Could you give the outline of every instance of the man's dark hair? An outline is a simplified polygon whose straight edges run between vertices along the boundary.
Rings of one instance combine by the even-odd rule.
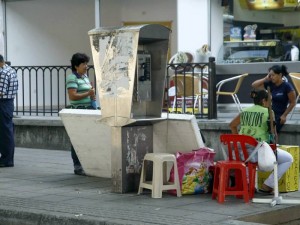
[[[72,56],[71,63],[72,71],[76,71],[75,65],[76,66],[78,66],[82,63],[88,63],[90,59],[86,54],[82,53],[76,53]]]

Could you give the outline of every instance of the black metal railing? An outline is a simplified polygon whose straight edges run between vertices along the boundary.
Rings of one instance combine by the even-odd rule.
[[[198,118],[216,119],[216,113],[215,65],[214,59],[212,56],[208,63],[199,63],[171,64],[167,65],[167,73],[165,99],[163,109],[171,113],[178,113],[193,114]],[[33,116],[58,116],[59,111],[69,104],[66,87],[66,76],[72,72],[70,66],[11,66],[17,71],[19,82],[19,91],[16,97],[14,115]],[[93,66],[89,66],[88,75],[91,81],[96,85],[95,71]]]
[[[19,85],[19,89],[18,93],[16,97],[15,106],[15,115],[32,116],[58,116],[58,112],[68,104],[68,100],[66,88],[66,76],[72,72],[70,66],[12,66],[16,71],[18,75]],[[95,85],[95,74],[93,66],[89,66],[88,73],[90,80],[94,81]]]
[[[194,114],[198,118],[203,118],[214,119],[217,117],[216,104],[215,72],[215,60],[212,56],[207,63],[201,63],[169,64],[167,67],[167,88],[166,92],[167,100],[167,111],[171,113],[190,114]]]

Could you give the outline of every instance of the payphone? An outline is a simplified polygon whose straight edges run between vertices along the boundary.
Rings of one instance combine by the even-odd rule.
[[[96,75],[97,86],[101,104],[101,118],[97,121],[111,127],[111,156],[112,192],[126,192],[135,189],[138,185],[141,163],[146,153],[153,153],[154,145],[154,130],[153,125],[165,120],[162,116],[162,105],[165,85],[167,61],[167,56],[169,45],[170,29],[158,24],[142,24],[136,26],[97,28],[89,32]]]
[[[151,101],[151,56],[149,52],[145,51],[138,51],[137,57],[136,72],[135,88],[134,99],[136,101]]]

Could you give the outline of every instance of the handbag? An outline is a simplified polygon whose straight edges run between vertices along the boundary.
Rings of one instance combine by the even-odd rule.
[[[214,158],[215,154],[214,150],[206,147],[202,147],[202,148],[188,152],[183,153],[177,151],[176,156],[178,171],[179,178],[181,190],[183,195],[190,194],[195,194],[206,193],[210,192],[212,184],[212,180],[213,176],[212,176],[210,168],[214,165]],[[169,182],[174,182],[174,166],[170,173],[170,177]],[[169,193],[176,194],[176,191],[170,189]]]
[[[256,152],[257,153],[258,159],[258,166],[260,171],[272,171],[274,168],[274,164],[276,161],[276,157],[273,150],[272,149],[268,143],[264,141],[260,142],[259,142],[254,150],[250,155],[246,161],[246,162],[250,160],[251,158],[255,156]]]

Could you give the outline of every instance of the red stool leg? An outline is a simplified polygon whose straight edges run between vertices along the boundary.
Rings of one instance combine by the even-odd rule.
[[[249,197],[251,200],[254,196],[255,192],[255,188],[256,172],[256,165],[254,164],[248,166],[249,180]]]
[[[216,165],[214,172],[214,179],[212,193],[212,199],[216,199],[218,191],[219,183],[219,178],[220,180],[219,174],[220,176],[220,168],[217,166]]]
[[[224,169],[223,165],[220,169],[220,174],[219,178],[220,176],[218,191],[218,201],[219,203],[223,203],[225,199],[225,190],[228,180],[224,179],[227,177],[227,171],[225,167]]]
[[[247,177],[246,168],[242,170],[243,184],[243,190],[242,188],[243,192],[242,190],[244,197],[245,204],[246,203],[250,202],[249,201],[249,195],[248,186]]]
[[[236,170],[235,181],[235,186],[234,190],[236,191],[240,191],[244,190],[244,186],[243,181],[244,177],[243,176],[243,172],[239,169]],[[236,198],[239,198],[241,199],[245,196],[241,195],[236,195]]]

